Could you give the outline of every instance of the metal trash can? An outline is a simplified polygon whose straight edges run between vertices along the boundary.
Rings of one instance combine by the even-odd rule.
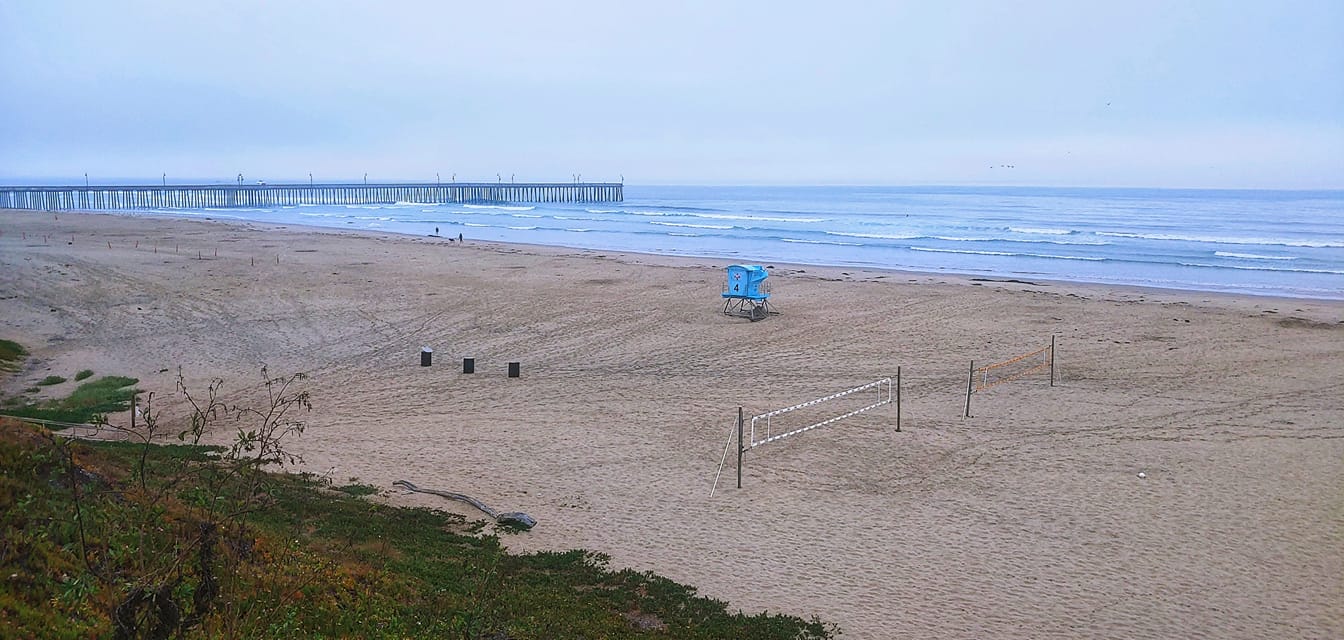
[[[474,358],[463,358],[463,374],[473,374],[475,366]]]
[[[426,346],[422,347],[420,363],[422,367],[427,367],[432,365],[432,355],[433,351],[430,347]]]
[[[512,378],[516,378],[520,377],[520,362],[509,362],[508,365],[508,377]]]

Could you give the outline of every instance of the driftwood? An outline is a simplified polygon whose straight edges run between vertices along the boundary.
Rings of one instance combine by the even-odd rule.
[[[410,491],[415,492],[432,494],[470,504],[494,519],[498,524],[523,529],[531,529],[536,523],[535,519],[525,513],[515,512],[499,513],[478,500],[464,494],[428,489],[422,489],[407,481],[398,480],[391,483],[395,486],[400,486]]]

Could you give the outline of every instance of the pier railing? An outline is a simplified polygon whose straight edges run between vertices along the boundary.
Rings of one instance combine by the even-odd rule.
[[[309,205],[384,204],[411,202],[431,204],[448,203],[566,202],[591,203],[623,201],[623,183],[402,183],[398,184],[295,184],[96,186],[0,186],[0,208],[47,210],[124,210],[174,208],[183,209]]]

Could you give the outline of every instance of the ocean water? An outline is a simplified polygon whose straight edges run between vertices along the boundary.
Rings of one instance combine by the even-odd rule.
[[[384,231],[422,236],[434,233],[468,239],[686,256],[705,256],[746,263],[790,263],[881,268],[1027,280],[1042,279],[1322,299],[1344,299],[1344,191],[1252,191],[973,187],[724,187],[627,185],[624,202],[603,204],[523,203],[316,205],[251,209],[156,210],[167,215],[233,218],[273,223]]]

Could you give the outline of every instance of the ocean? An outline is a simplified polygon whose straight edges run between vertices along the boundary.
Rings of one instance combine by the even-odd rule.
[[[160,214],[253,220],[259,222],[380,231],[422,236],[437,232],[446,237],[603,250],[720,258],[731,262],[850,266],[1028,280],[1054,280],[1319,299],[1344,299],[1344,191],[1273,191],[989,187],[735,187],[627,185],[622,204],[498,203],[436,204],[404,202],[375,205],[306,205],[258,209],[155,210]]]

